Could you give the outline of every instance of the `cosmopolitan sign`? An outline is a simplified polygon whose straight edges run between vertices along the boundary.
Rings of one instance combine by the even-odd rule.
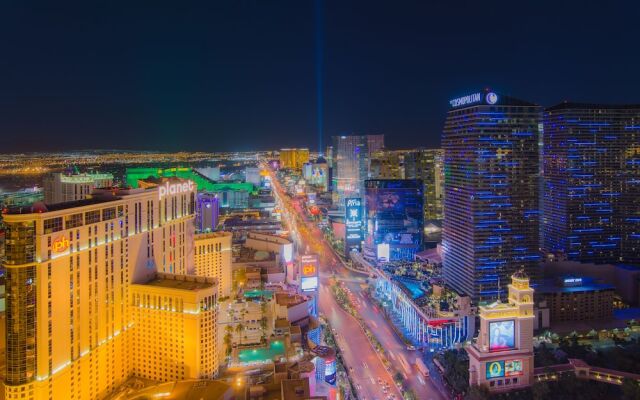
[[[182,183],[177,183],[171,184],[167,181],[165,184],[159,187],[159,199],[161,199],[167,195],[172,195],[180,193],[191,192],[194,190],[194,181],[189,181]]]
[[[476,103],[481,101],[481,93],[475,93],[473,94],[457,98],[450,100],[450,103],[451,107],[459,107],[464,105]]]

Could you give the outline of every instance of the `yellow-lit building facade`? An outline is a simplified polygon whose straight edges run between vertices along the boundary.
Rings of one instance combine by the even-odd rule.
[[[212,232],[210,233],[196,234],[194,246],[194,266],[196,275],[216,278],[218,283],[218,298],[229,297],[232,289],[232,232]]]
[[[309,162],[309,149],[299,148],[291,148],[289,149],[281,149],[279,154],[280,164],[280,168],[286,169],[301,170],[304,164]]]
[[[156,278],[144,284],[131,284],[132,314],[134,325],[130,346],[134,375],[157,381],[175,381],[189,379],[212,379],[218,375],[219,359],[217,340],[217,284],[215,278],[160,273]]]
[[[135,326],[130,307],[131,283],[150,281],[157,271],[184,274],[193,272],[193,229],[195,184],[173,178],[149,189],[98,189],[88,199],[50,205],[40,203],[28,208],[9,210],[2,215],[6,226],[6,319],[7,335],[5,391],[6,399],[103,399],[130,376],[134,368],[131,331]]]
[[[490,392],[502,392],[522,389],[533,384],[534,363],[533,344],[533,334],[534,310],[533,295],[534,291],[529,284],[529,278],[522,272],[516,272],[512,277],[512,282],[508,286],[508,303],[497,302],[484,306],[479,306],[480,328],[477,340],[466,348],[469,358],[469,380],[470,386],[478,385],[487,387]]]

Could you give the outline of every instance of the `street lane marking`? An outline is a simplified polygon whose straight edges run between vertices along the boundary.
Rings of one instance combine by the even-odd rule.
[[[373,326],[373,327],[377,329],[378,327],[375,321],[371,320],[369,321]]]
[[[396,357],[392,351],[389,351],[389,353],[390,357],[394,360],[396,360]]]

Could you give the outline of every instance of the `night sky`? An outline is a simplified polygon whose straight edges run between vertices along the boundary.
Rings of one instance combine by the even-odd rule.
[[[317,64],[322,60],[323,136],[348,133],[385,133],[389,148],[437,147],[449,99],[485,87],[549,106],[566,99],[591,102],[640,103],[639,1],[548,1],[371,1],[325,0],[318,8],[315,1],[239,0],[196,2],[123,1],[35,2],[15,0],[0,2],[0,152],[91,149],[199,150],[208,151],[275,149],[288,146],[317,147]]]

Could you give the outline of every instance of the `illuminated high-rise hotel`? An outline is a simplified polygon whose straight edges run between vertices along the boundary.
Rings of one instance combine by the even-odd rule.
[[[281,149],[279,155],[280,167],[284,169],[290,169],[300,171],[305,163],[309,163],[309,149],[303,148],[288,148],[286,149]]]
[[[425,221],[432,220],[443,220],[443,200],[444,196],[443,185],[443,165],[444,153],[442,149],[421,149],[405,154],[404,161],[405,179],[418,179],[422,180],[424,187],[424,217]]]
[[[605,263],[623,262],[634,263],[640,262],[640,105],[621,106],[594,104],[563,103],[545,110],[544,121],[544,203],[543,228],[544,250],[551,253],[560,254],[572,260],[588,262]]]
[[[216,278],[218,285],[218,298],[230,297],[232,289],[232,232],[210,232],[204,233],[196,234],[194,238],[194,259],[195,275]]]
[[[349,135],[345,136],[333,136],[332,139],[332,186],[336,196],[335,203],[344,208],[344,200],[347,198],[360,197],[364,196],[364,182],[369,176],[370,161],[373,153],[381,150],[384,146],[384,135]]]
[[[6,271],[6,399],[93,399],[105,397],[134,372],[134,352],[131,346],[135,325],[130,300],[132,284],[143,284],[156,278],[157,272],[184,274],[193,273],[193,223],[195,203],[195,184],[178,179],[163,180],[159,186],[147,189],[98,189],[88,199],[51,205],[39,204],[7,211],[3,216],[7,226],[5,267]]]
[[[445,124],[442,141],[444,152],[444,218],[443,233],[444,263],[443,267],[446,283],[459,292],[470,296],[477,303],[503,298],[511,275],[522,268],[532,277],[536,277],[537,264],[540,260],[539,247],[539,211],[538,203],[539,155],[538,144],[541,110],[537,105],[510,97],[487,91],[483,91],[452,100]]]

